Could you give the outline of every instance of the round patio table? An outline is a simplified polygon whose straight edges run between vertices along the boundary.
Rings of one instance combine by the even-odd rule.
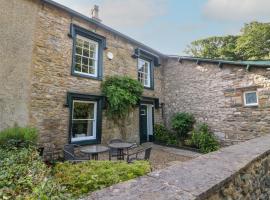
[[[117,149],[118,152],[117,157],[118,160],[124,160],[124,149],[125,149],[129,148],[135,144],[131,143],[123,142],[118,142],[116,143],[112,143],[108,145],[110,148]]]
[[[85,147],[80,150],[81,152],[89,155],[89,160],[91,155],[91,159],[94,160],[98,160],[98,154],[104,152],[109,151],[109,148],[105,146],[99,145],[90,145],[92,146]]]

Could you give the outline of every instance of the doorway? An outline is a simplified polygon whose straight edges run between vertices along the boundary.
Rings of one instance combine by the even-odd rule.
[[[154,112],[154,108],[153,104],[141,104],[140,107],[140,127],[140,143],[148,142],[152,142],[153,140],[153,122]]]

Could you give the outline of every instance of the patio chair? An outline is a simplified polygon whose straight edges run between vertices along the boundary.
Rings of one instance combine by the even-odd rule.
[[[134,152],[130,153],[127,154],[127,162],[130,163],[134,162],[136,160],[149,160],[150,158],[152,147],[147,148],[141,149],[140,149]]]
[[[118,149],[112,148],[110,148],[109,153],[109,159],[110,161],[112,157],[118,157],[119,155]],[[110,140],[109,144],[123,142],[123,140],[119,139],[114,139]]]
[[[80,162],[89,160],[89,157],[85,156],[77,156],[75,153],[75,147],[80,148],[81,146],[73,144],[68,144],[66,145],[65,145],[63,150],[64,154],[64,160],[67,161],[76,162]]]

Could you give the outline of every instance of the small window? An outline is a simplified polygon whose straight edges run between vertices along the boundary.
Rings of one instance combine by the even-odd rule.
[[[97,111],[97,102],[88,101],[84,101],[74,100],[73,103],[71,126],[71,142],[74,142],[86,140],[95,140],[96,138],[96,127],[97,119],[96,121]]]
[[[255,91],[247,91],[249,92],[244,92],[244,102],[245,106],[257,106],[258,104],[258,99],[257,92]]]
[[[75,66],[74,71],[75,73],[84,75],[88,76],[97,77],[98,65],[98,52],[99,44],[96,42],[87,38],[78,35],[76,36],[75,45]]]
[[[151,79],[150,72],[151,74],[150,66],[150,62],[139,58],[138,61],[138,80],[146,87],[150,87],[151,85],[151,81],[150,77]]]

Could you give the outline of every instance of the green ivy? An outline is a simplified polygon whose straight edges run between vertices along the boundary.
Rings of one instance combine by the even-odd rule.
[[[135,107],[140,99],[141,96],[143,91],[143,87],[141,83],[138,81],[133,79],[126,76],[114,76],[106,79],[102,84],[102,91],[106,97],[108,102],[107,109],[107,113],[109,117],[117,120],[118,119],[122,119],[126,117],[131,109]]]

